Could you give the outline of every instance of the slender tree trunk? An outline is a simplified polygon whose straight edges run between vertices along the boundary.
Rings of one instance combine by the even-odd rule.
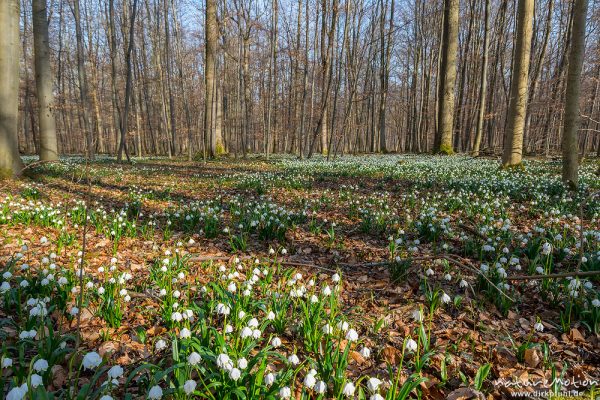
[[[564,124],[562,142],[563,163],[562,172],[562,177],[563,181],[572,188],[577,188],[578,184],[578,131],[580,122],[579,111],[579,102],[581,82],[580,81],[585,48],[585,35],[586,19],[588,4],[588,0],[575,0],[573,11],[573,25],[571,33],[572,37],[569,58],[569,63],[567,75]]]
[[[456,75],[456,58],[458,43],[458,28],[459,0],[445,0],[444,4],[443,45],[442,54],[439,94],[440,100],[438,120],[438,136],[436,142],[435,152],[445,154],[452,154],[453,136],[454,102],[454,90]]]
[[[484,128],[485,114],[485,108],[487,93],[487,72],[489,53],[489,22],[490,0],[485,0],[484,21],[484,32],[483,55],[483,59],[480,78],[479,104],[477,120],[477,128],[472,152],[473,156],[478,156],[480,151],[480,146]]]
[[[33,27],[35,55],[35,71],[38,106],[39,138],[40,137],[39,155],[41,161],[52,161],[58,159],[58,149],[55,120],[53,113],[54,102],[53,93],[53,80],[49,55],[49,47],[48,24],[46,8],[46,0],[32,0]]]
[[[87,77],[85,66],[85,59],[82,28],[81,26],[80,5],[79,0],[73,0],[73,10],[76,32],[77,58],[77,69],[78,75],[80,100],[82,104],[82,108],[83,128],[85,132],[86,146],[86,155],[89,159],[93,159],[95,151],[94,146],[93,133],[90,127],[90,116],[89,93]]]
[[[512,78],[508,114],[507,128],[504,143],[504,150],[502,160],[502,167],[508,167],[519,166],[522,161],[523,137],[527,104],[528,92],[528,80],[532,33],[532,23],[534,7],[534,0],[519,0],[518,5],[518,15],[516,40],[512,72]]]
[[[217,93],[216,90],[216,80],[215,73],[218,33],[216,9],[216,0],[206,0],[206,10],[205,27],[206,37],[205,78],[205,145],[209,150],[209,155],[211,158],[217,156],[215,128],[216,119],[215,106]]]
[[[1,0],[0,5],[0,25],[2,29],[0,36],[0,163],[0,179],[13,177],[21,174],[23,167],[18,148],[18,136],[19,78],[20,44],[19,33],[20,25],[20,0]]]

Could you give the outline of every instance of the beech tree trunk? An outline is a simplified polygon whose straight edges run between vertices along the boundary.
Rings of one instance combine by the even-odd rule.
[[[22,171],[23,165],[19,155],[18,142],[19,75],[20,47],[19,33],[20,21],[20,0],[1,0],[0,5],[0,25],[2,29],[0,36],[0,178],[8,178],[18,176]]]
[[[562,141],[562,151],[563,157],[562,176],[563,182],[572,188],[577,188],[578,184],[578,131],[580,123],[579,108],[581,82],[580,81],[585,48],[585,43],[586,19],[588,4],[588,0],[575,0],[573,11],[573,20],[571,45],[569,55],[569,65],[568,65],[564,122]]]
[[[519,0],[518,7],[518,16],[515,49],[512,70],[512,78],[507,119],[507,126],[504,143],[504,150],[502,160],[502,167],[512,167],[521,165],[523,148],[523,140],[528,94],[528,80],[532,34],[532,25],[534,6],[534,0]]]
[[[33,30],[34,38],[35,60],[35,72],[38,107],[39,139],[40,137],[39,156],[41,161],[53,161],[58,159],[58,147],[55,121],[53,113],[54,100],[53,91],[53,77],[51,69],[49,54],[49,39],[46,0],[32,0]]]
[[[444,11],[442,53],[440,76],[439,96],[440,100],[435,151],[444,154],[453,154],[453,147],[454,91],[456,76],[456,59],[458,43],[458,26],[459,0],[444,0]]]

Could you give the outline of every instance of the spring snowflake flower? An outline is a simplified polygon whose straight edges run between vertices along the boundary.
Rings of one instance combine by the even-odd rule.
[[[541,252],[542,254],[547,256],[548,255],[552,252],[552,246],[550,243],[546,242],[545,242],[542,247]]]
[[[156,385],[150,389],[150,390],[148,394],[148,399],[155,400],[159,400],[162,398],[163,394],[162,388],[160,386]]]
[[[120,378],[123,374],[124,372],[123,368],[119,365],[114,365],[116,366],[111,367],[108,372],[107,374],[110,379],[116,379]]]
[[[276,317],[274,312],[273,311],[269,311],[269,313],[267,315],[267,319],[270,320],[274,320]]]
[[[3,359],[2,357],[1,366],[3,368],[8,368],[12,366],[13,364],[13,360],[10,358],[4,357]]]
[[[353,329],[349,329],[346,335],[346,339],[351,342],[356,341],[357,341],[359,337],[357,332]]]
[[[259,325],[258,320],[256,318],[252,318],[248,323],[247,326],[251,328],[257,328]]]
[[[185,382],[183,387],[184,391],[187,395],[189,395],[193,393],[197,385],[196,381],[190,379]]]
[[[31,385],[33,388],[37,388],[39,386],[43,384],[43,379],[40,375],[36,374],[32,374],[30,378]]]
[[[543,332],[544,328],[544,325],[540,322],[538,320],[538,322],[534,324],[534,329],[539,332]]]
[[[242,339],[244,339],[252,336],[253,332],[249,327],[244,327],[242,330],[240,335]]]
[[[277,348],[281,346],[282,344],[282,342],[280,338],[278,337],[276,337],[272,339],[271,344],[274,348]]]
[[[409,352],[413,352],[416,351],[418,346],[416,341],[414,341],[411,337],[406,343],[406,348]]]
[[[300,362],[300,360],[296,354],[293,354],[288,357],[288,362],[294,366],[299,364]]]
[[[593,300],[592,300],[591,304],[596,308],[600,308],[600,301],[599,299],[595,299]]]
[[[37,359],[33,365],[33,369],[37,372],[43,372],[47,370],[49,366],[48,362],[44,359]]]
[[[316,384],[316,379],[314,375],[309,373],[309,374],[306,375],[303,383],[306,388],[312,389]]]
[[[200,363],[201,359],[201,358],[200,354],[196,352],[192,352],[188,357],[187,360],[190,365],[194,366]]]
[[[365,358],[365,359],[370,357],[371,351],[368,347],[363,347],[359,352],[362,357]]]
[[[447,304],[451,301],[451,300],[450,296],[446,293],[444,292],[441,297],[441,299],[442,303]]]
[[[343,331],[347,331],[349,327],[349,324],[345,321],[341,321],[337,323],[337,328]]]
[[[8,392],[6,396],[6,400],[20,400],[24,399],[28,391],[28,387],[26,382],[20,386],[16,387],[15,387]]]
[[[385,398],[381,395],[378,393],[376,393],[372,395],[369,399],[370,400],[385,400]]]
[[[315,386],[315,388],[314,389],[317,394],[322,394],[326,392],[327,388],[327,384],[323,381],[319,381]]]
[[[224,329],[224,332],[227,334],[233,332],[233,326],[229,324],[227,324]]]
[[[238,360],[237,365],[240,370],[245,370],[247,368],[248,364],[247,360],[243,357]]]
[[[226,316],[230,314],[230,308],[222,303],[219,303],[216,308],[216,310],[217,314]]]
[[[412,317],[415,321],[416,322],[422,322],[423,320],[423,315],[420,309],[415,309],[412,313]]]
[[[291,397],[291,389],[287,386],[283,387],[279,390],[279,397],[283,399],[287,399]]]
[[[229,372],[229,376],[232,380],[237,381],[241,376],[241,371],[237,368],[232,368]]]
[[[155,347],[155,349],[158,351],[165,349],[167,346],[167,345],[165,341],[166,340],[160,339],[156,342]]]
[[[266,375],[264,381],[266,386],[271,386],[275,381],[275,375],[272,373],[270,373]]]
[[[180,332],[179,337],[182,339],[187,339],[191,337],[191,331],[187,328],[183,328]]]
[[[100,356],[97,352],[88,352],[84,357],[82,363],[84,369],[94,369],[98,367],[102,362],[102,358]]]
[[[329,335],[333,333],[333,326],[332,328],[329,324],[325,324],[322,329],[323,333],[327,334]]]
[[[5,281],[0,285],[0,293],[4,294],[5,293],[10,290],[11,287],[9,282]]]
[[[468,286],[468,282],[466,280],[462,279],[459,284],[460,288],[467,288]]]
[[[368,379],[367,383],[367,387],[371,393],[374,393],[378,391],[380,384],[381,386],[382,381],[375,377],[372,377]]]
[[[105,395],[101,397],[100,400],[114,400],[112,396],[108,395]]]
[[[217,358],[216,362],[218,367],[223,370],[229,371],[233,368],[233,364],[231,360],[227,354],[220,354]]]
[[[338,273],[334,273],[336,274],[332,275],[332,278],[331,278],[334,283],[338,283],[340,280],[341,279],[339,274]]]
[[[345,384],[345,385],[342,392],[346,397],[350,397],[354,395],[355,389],[355,385],[351,382],[349,382]]]
[[[430,268],[429,267],[426,271],[426,275],[428,276],[432,276],[434,275],[434,271]]]

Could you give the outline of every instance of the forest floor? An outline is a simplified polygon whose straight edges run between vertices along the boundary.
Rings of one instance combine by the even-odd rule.
[[[3,375],[0,383],[4,392],[23,390],[63,398],[251,398],[465,399],[469,398],[548,397],[552,394],[591,394],[600,379],[600,276],[600,232],[600,182],[593,161],[582,165],[579,192],[569,192],[560,182],[559,162],[528,160],[523,171],[499,171],[497,160],[454,157],[385,155],[302,161],[291,158],[210,161],[205,164],[155,158],[137,160],[129,166],[102,159],[89,164],[77,158],[31,168],[26,179],[0,183],[0,271],[2,275],[0,315]]]

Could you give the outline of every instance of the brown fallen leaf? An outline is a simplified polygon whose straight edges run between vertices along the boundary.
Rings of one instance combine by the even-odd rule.
[[[480,392],[472,388],[464,387],[455,390],[449,394],[446,398],[448,400],[461,400],[476,399],[485,400],[485,396]]]
[[[536,368],[539,364],[541,360],[538,349],[532,348],[530,348],[525,350],[525,354],[524,356],[526,365],[531,368]]]

